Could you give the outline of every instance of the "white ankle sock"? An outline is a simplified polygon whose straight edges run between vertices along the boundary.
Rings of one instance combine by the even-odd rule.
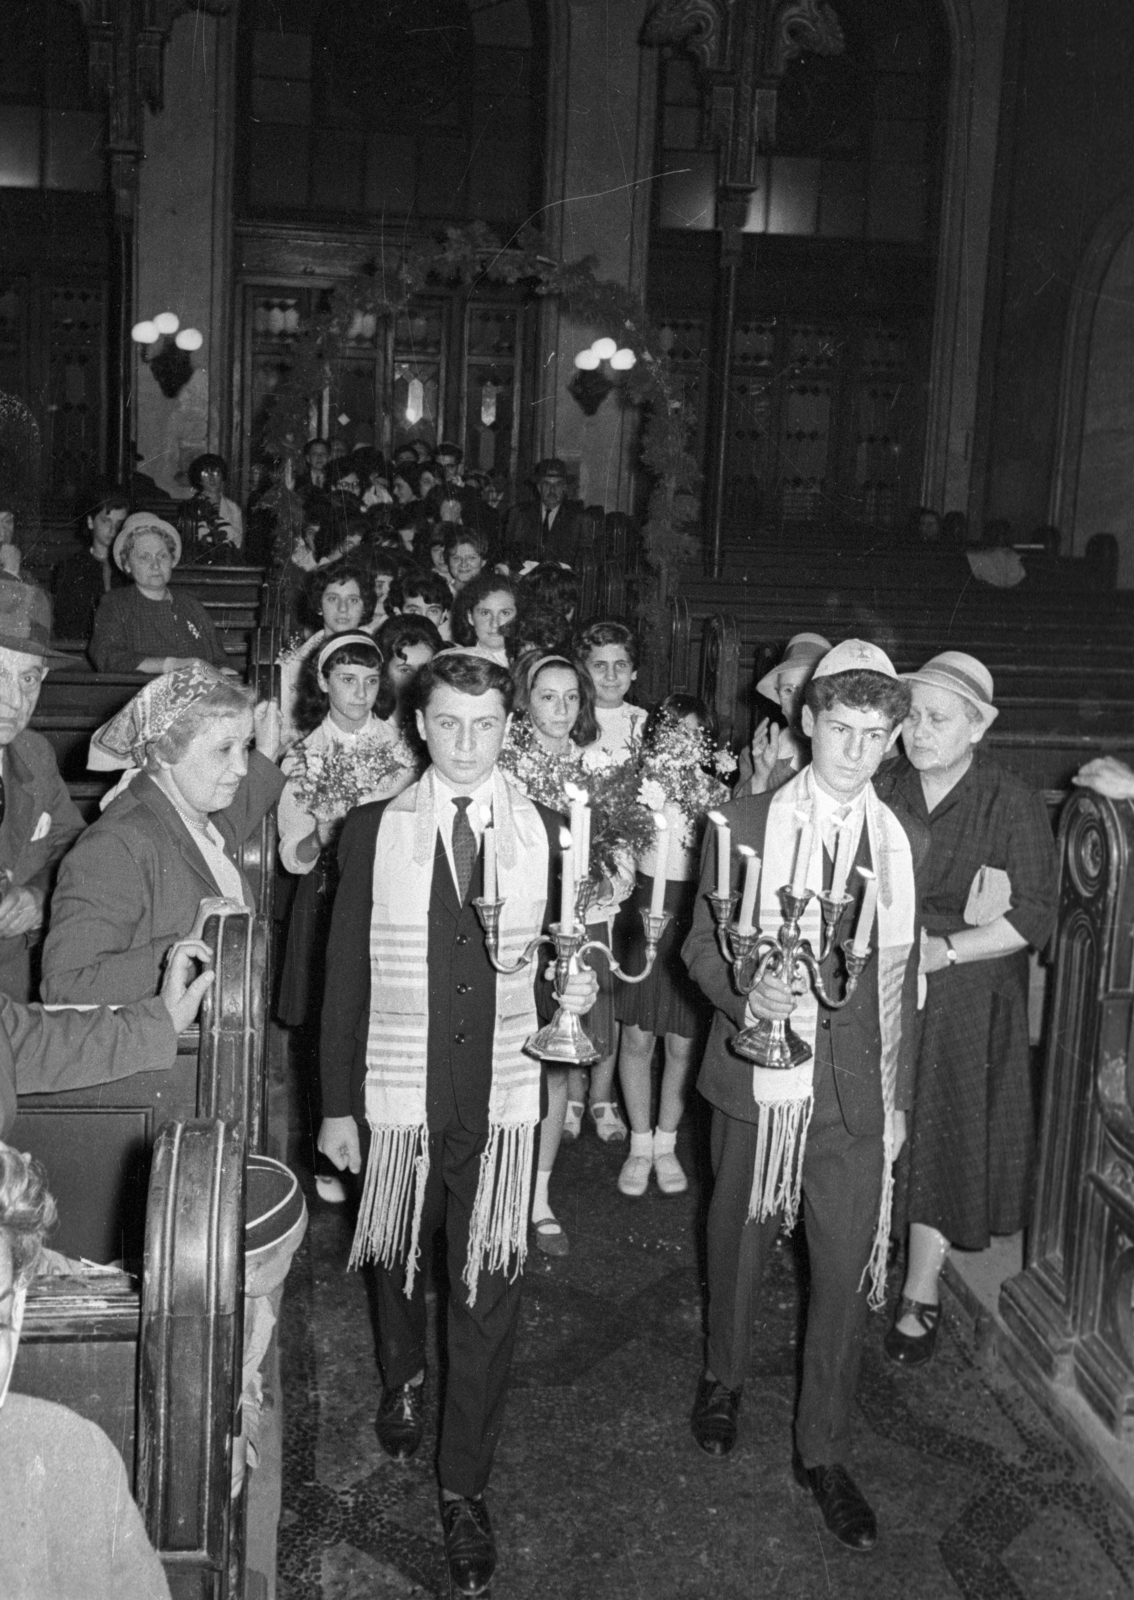
[[[549,1217],[553,1215],[549,1202],[548,1192],[550,1176],[550,1171],[537,1170],[535,1181],[532,1209],[532,1218],[533,1222]]]
[[[665,1154],[671,1154],[675,1153],[676,1137],[676,1132],[666,1132],[660,1129],[654,1129],[653,1138],[653,1153],[655,1157]]]
[[[630,1142],[630,1157],[642,1157],[652,1160],[654,1149],[654,1133],[650,1131],[645,1133],[632,1132]]]

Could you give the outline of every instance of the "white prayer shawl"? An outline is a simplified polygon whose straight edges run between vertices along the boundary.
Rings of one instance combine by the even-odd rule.
[[[426,1085],[429,1016],[428,925],[437,836],[433,774],[430,768],[419,782],[390,801],[381,819],[375,849],[370,939],[371,977],[365,1104],[372,1137],[361,1208],[350,1260],[352,1267],[374,1257],[389,1269],[398,1258],[405,1263],[407,1296],[411,1294],[420,1251],[420,1226],[429,1165]],[[538,1025],[534,994],[540,956],[514,974],[497,974],[488,1140],[482,1156],[464,1276],[473,1304],[480,1270],[503,1270],[512,1259],[514,1277],[524,1264],[535,1130],[540,1118],[541,1064],[524,1053],[524,1043]],[[544,925],[549,859],[547,832],[537,809],[496,773],[493,782],[493,815],[497,847],[498,893],[503,902],[500,920],[500,957],[506,961],[519,956]]]
[[[883,1304],[893,1189],[893,1116],[901,1030],[902,992],[915,929],[915,894],[912,858],[908,837],[899,821],[868,785],[865,797],[865,823],[879,888],[877,921],[871,940],[879,956],[874,965],[878,985],[881,1040],[881,1088],[885,1115],[883,1191],[874,1245],[863,1276],[871,1279],[870,1304],[876,1308]],[[820,1003],[809,983],[791,1015],[790,1026],[813,1051],[809,1060],[787,1071],[753,1066],[753,1095],[759,1109],[757,1151],[748,1216],[761,1221],[782,1209],[787,1226],[793,1226],[798,1216],[807,1130],[813,1108],[814,1051]],[[765,934],[776,935],[784,921],[778,890],[791,881],[800,826],[797,811],[810,815],[812,848],[805,885],[814,891],[822,888],[823,844],[817,811],[814,781],[810,765],[773,794],[767,817],[760,889],[760,925]],[[821,912],[813,895],[801,920],[801,932],[818,956],[821,943]],[[846,885],[854,900],[841,925],[840,943],[850,938],[861,897],[857,874]]]

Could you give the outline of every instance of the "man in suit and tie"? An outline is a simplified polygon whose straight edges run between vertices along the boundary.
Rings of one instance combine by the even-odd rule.
[[[556,457],[538,462],[533,475],[537,496],[536,501],[513,509],[509,516],[505,534],[505,544],[510,565],[516,569],[526,562],[557,562],[572,566],[577,562],[582,505],[567,500],[567,471],[564,462]]]
[[[561,819],[508,786],[494,766],[510,720],[512,681],[508,671],[478,656],[444,652],[423,668],[416,681],[417,725],[433,763],[418,783],[394,799],[359,807],[345,821],[339,849],[340,880],[329,939],[321,1043],[324,1116],[318,1146],[340,1170],[366,1171],[352,1262],[376,1261],[379,1357],[384,1384],[376,1426],[382,1447],[397,1460],[411,1456],[421,1442],[426,1316],[422,1261],[434,1233],[444,1229],[449,1272],[448,1367],[438,1457],[446,1551],[452,1583],[463,1596],[483,1593],[495,1566],[495,1546],[483,1494],[503,1422],[505,1393],[518,1321],[536,1130],[543,1113],[540,1064],[525,1053],[523,1044],[537,1026],[536,961],[509,974],[492,967],[474,900],[500,899],[500,962],[510,966],[545,926],[553,902]],[[592,972],[570,977],[563,1005],[583,1015],[598,992]]]
[[[35,585],[0,577],[0,992],[21,1003],[30,999],[30,948],[43,926],[46,904],[59,863],[85,826],[61,777],[52,748],[43,736],[28,729],[50,661],[68,662],[70,658],[50,649],[51,609],[47,595]]]
[[[725,808],[735,841],[762,857],[758,923],[773,936],[783,922],[778,890],[790,882],[812,890],[800,927],[818,955],[821,938],[817,893],[845,890],[853,899],[838,936],[871,946],[854,994],[843,1009],[826,1009],[809,987],[800,995],[782,977],[766,974],[748,997],[739,992],[719,949],[707,898],[718,879],[715,849],[707,844],[695,920],[683,951],[690,973],[716,1007],[698,1086],[713,1108],[711,1142],[714,1188],[708,1216],[708,1341],[691,1424],[699,1447],[717,1457],[731,1451],[748,1363],[756,1300],[768,1255],[782,1223],[804,1214],[811,1280],[795,1436],[798,1475],[817,1500],[829,1528],[850,1549],[869,1550],[877,1540],[875,1515],[847,1471],[851,1411],[860,1368],[868,1305],[884,1296],[893,1162],[905,1138],[905,1114],[912,1102],[918,937],[915,870],[928,848],[924,829],[881,803],[870,780],[897,738],[910,693],[877,646],[850,639],[824,656],[806,690],[802,729],[811,741],[812,763],[777,791],[740,799]],[[739,1028],[786,1018],[811,1053],[801,1064],[777,1069],[750,1064],[729,1048]],[[844,995],[844,958],[836,946],[820,968],[828,996]],[[868,933],[859,896],[877,887],[877,925]]]

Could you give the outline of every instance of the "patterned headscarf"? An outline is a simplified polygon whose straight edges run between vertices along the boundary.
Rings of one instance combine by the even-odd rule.
[[[100,727],[91,738],[87,768],[103,771],[134,767],[141,768],[145,763],[148,747],[170,729],[187,708],[204,699],[217,687],[230,681],[218,670],[202,661],[195,661],[151,680],[122,710]]]

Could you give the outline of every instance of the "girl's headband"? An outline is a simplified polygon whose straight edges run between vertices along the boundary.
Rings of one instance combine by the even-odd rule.
[[[382,663],[383,657],[382,652],[372,635],[364,632],[353,632],[334,635],[322,647],[317,658],[317,671],[322,673],[326,660],[338,650],[348,645],[365,645],[373,648]]]

